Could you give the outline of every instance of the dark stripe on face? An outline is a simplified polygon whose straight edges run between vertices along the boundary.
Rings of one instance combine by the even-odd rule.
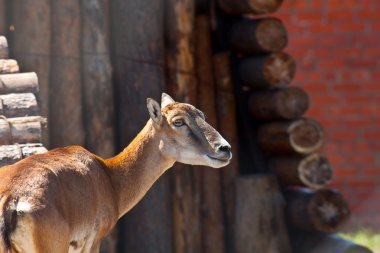
[[[188,130],[188,135],[191,139],[195,140],[195,142],[199,144],[203,144],[202,138],[203,139],[205,139],[199,136],[199,135],[195,133],[191,127],[189,127]]]

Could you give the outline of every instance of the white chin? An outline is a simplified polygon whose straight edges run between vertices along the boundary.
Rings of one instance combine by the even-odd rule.
[[[209,166],[213,168],[220,168],[226,166],[230,163],[230,160],[224,160],[214,159],[207,157],[207,162],[206,166]]]

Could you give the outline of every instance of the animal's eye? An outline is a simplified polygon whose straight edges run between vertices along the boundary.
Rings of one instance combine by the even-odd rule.
[[[181,119],[176,119],[173,121],[173,125],[177,127],[180,127],[184,125],[184,121]]]

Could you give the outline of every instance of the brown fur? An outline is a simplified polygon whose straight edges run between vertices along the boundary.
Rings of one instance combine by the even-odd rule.
[[[225,159],[214,149],[215,143],[211,143],[221,138],[214,129],[204,122],[203,115],[193,107],[185,104],[174,103],[162,111],[162,118],[160,113],[156,116],[158,105],[150,106],[151,119],[127,148],[117,156],[107,160],[101,158],[78,146],[73,146],[51,150],[45,154],[35,155],[25,159],[13,165],[0,168],[0,253],[11,252],[67,252],[71,250],[83,250],[80,252],[98,252],[101,239],[109,233],[119,218],[136,205],[160,176],[177,161],[188,158],[189,154],[204,159],[204,165],[219,167],[227,164],[231,156],[224,154]],[[171,126],[171,117],[183,116],[189,127],[176,129]],[[203,154],[210,154],[224,159],[210,161]],[[181,152],[186,149],[185,158],[181,158]]]

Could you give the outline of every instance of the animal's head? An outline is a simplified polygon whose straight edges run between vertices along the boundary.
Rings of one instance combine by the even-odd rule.
[[[219,168],[227,165],[232,157],[231,148],[230,144],[211,126],[205,120],[205,116],[200,110],[189,104],[176,102],[168,95],[164,93],[162,95],[161,107],[154,99],[147,98],[147,106],[153,126],[160,135],[160,149],[163,154],[169,158],[182,163],[194,165],[203,165],[215,168]]]

